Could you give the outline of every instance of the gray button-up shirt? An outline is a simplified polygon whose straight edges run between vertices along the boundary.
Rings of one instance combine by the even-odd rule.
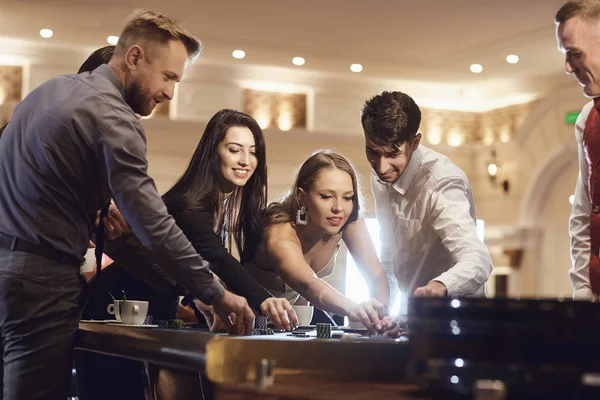
[[[170,260],[171,274],[193,294],[210,303],[222,296],[224,288],[212,276],[207,262],[198,255],[168,212],[152,180],[147,174],[146,141],[142,126],[125,100],[125,89],[108,65],[103,65],[91,73],[59,76],[43,84],[30,93],[16,108],[0,142],[0,232],[35,243],[46,242],[56,249],[82,259],[87,248],[97,211],[112,196],[133,232],[144,245],[159,256]]]

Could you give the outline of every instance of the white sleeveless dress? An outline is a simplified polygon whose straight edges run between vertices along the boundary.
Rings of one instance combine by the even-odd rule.
[[[244,265],[252,276],[266,289],[274,296],[278,298],[285,298],[293,305],[307,305],[308,301],[292,288],[286,284],[277,271],[272,269],[263,269],[257,266],[252,262],[247,262]],[[340,246],[339,243],[337,247],[328,263],[322,269],[315,274],[322,279],[330,275],[333,271],[335,267],[335,261]]]

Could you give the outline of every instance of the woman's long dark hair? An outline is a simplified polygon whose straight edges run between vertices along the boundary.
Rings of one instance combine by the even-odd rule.
[[[262,233],[260,215],[266,207],[267,199],[267,178],[266,151],[263,133],[257,122],[250,116],[234,110],[224,109],[216,113],[210,120],[185,172],[172,188],[163,195],[163,199],[171,215],[176,218],[187,211],[202,210],[210,212],[216,217],[223,215],[223,221],[215,221],[216,233],[225,239],[227,232],[232,232],[242,262],[251,259],[258,245]],[[224,139],[228,129],[235,126],[247,127],[251,131],[255,141],[257,162],[255,170],[245,186],[235,188],[223,206],[224,196],[221,190],[226,182],[221,172],[221,161],[218,155],[218,146]]]

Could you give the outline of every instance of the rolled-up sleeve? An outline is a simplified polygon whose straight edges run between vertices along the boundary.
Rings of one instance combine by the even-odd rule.
[[[589,168],[583,144],[583,132],[585,124],[593,103],[591,102],[584,107],[577,120],[575,126],[575,134],[578,145],[579,171],[578,178],[576,184],[572,209],[569,222],[570,247],[572,264],[569,274],[573,289],[573,297],[577,300],[593,300],[593,295],[589,278],[590,244],[590,223],[591,205],[589,193]]]
[[[464,296],[473,294],[486,282],[492,271],[493,266],[490,254],[484,243],[477,237],[476,222],[471,213],[471,205],[467,189],[463,181],[459,178],[449,177],[439,182],[432,197],[432,227],[441,240],[442,244],[452,255],[454,265],[434,279],[444,284],[448,291],[448,296]]]
[[[110,188],[117,205],[134,234],[142,244],[158,256],[171,261],[162,265],[169,269],[167,273],[172,276],[194,295],[206,303],[211,304],[222,297],[225,288],[214,278],[207,262],[200,257],[182,232],[177,226],[174,219],[169,215],[152,179],[147,174],[146,146],[145,137],[139,122],[125,119],[107,127],[99,138],[99,159],[104,162]]]

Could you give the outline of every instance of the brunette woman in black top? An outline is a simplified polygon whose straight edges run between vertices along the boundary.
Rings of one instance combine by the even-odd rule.
[[[259,215],[266,207],[267,197],[267,177],[266,154],[263,133],[256,121],[248,115],[232,110],[221,110],[210,120],[186,171],[176,184],[162,197],[170,213],[200,255],[210,263],[214,273],[222,279],[230,290],[245,297],[254,310],[266,316],[279,328],[290,329],[288,317],[295,319],[295,313],[288,302],[274,297],[256,281],[225,247],[224,242],[231,247],[235,244],[242,263],[251,259],[260,239],[262,230]]]

